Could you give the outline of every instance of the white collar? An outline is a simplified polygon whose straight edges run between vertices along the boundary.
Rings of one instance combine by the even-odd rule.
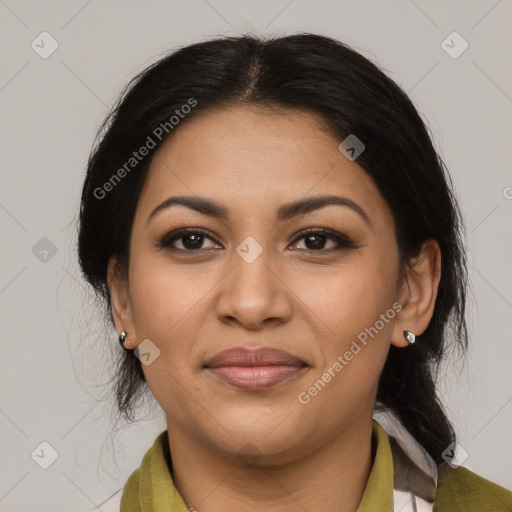
[[[397,417],[390,411],[375,410],[373,417],[384,429],[388,435],[392,452],[394,476],[393,500],[394,506],[394,512],[432,512],[437,489],[438,474],[435,462],[425,450],[405,428]]]

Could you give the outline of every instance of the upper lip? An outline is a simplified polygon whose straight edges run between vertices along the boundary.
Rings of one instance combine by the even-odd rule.
[[[243,347],[237,347],[219,352],[207,360],[204,366],[207,367],[233,366],[260,366],[277,365],[300,366],[306,366],[305,362],[297,357],[283,350],[267,347],[256,349],[250,349]]]

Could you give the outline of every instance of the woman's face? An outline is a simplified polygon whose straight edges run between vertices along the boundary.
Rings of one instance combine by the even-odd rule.
[[[320,119],[311,114],[281,109],[265,110],[241,106],[207,111],[179,127],[155,155],[136,210],[131,239],[126,306],[122,326],[136,345],[144,341],[140,351],[147,383],[167,417],[169,429],[227,456],[241,456],[248,445],[266,461],[289,461],[306,454],[357,424],[371,419],[379,377],[397,326],[399,291],[398,280],[399,260],[392,213],[370,177],[338,149],[341,140],[329,134]],[[178,196],[214,205],[214,216],[205,209],[164,202]],[[290,355],[259,352],[260,359],[251,352],[259,348],[278,349]],[[308,202],[325,196],[340,198],[338,204]],[[201,231],[194,233],[171,234],[192,228]],[[216,355],[231,349],[238,349],[224,357]]]

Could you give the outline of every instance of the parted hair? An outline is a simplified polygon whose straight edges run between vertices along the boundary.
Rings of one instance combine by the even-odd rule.
[[[379,380],[377,403],[394,412],[409,431],[438,464],[442,461],[441,454],[455,439],[455,433],[439,399],[436,383],[440,363],[450,344],[464,350],[468,347],[465,315],[467,275],[463,238],[464,228],[450,177],[431,139],[430,132],[405,92],[374,63],[342,42],[320,35],[302,33],[280,37],[245,35],[219,38],[184,46],[163,57],[133,78],[127,85],[98,132],[88,163],[81,199],[78,240],[78,257],[83,274],[103,302],[108,321],[113,322],[111,303],[107,282],[107,268],[110,257],[116,255],[124,272],[128,268],[130,235],[138,199],[152,159],[144,159],[109,191],[107,197],[99,198],[98,190],[128,161],[133,151],[142,146],[149,136],[193,98],[197,103],[169,134],[208,108],[238,105],[277,106],[311,112],[320,116],[340,142],[353,133],[364,143],[365,149],[356,162],[373,180],[392,211],[402,268],[417,254],[423,242],[430,238],[437,240],[441,251],[442,269],[433,316],[427,328],[415,344],[403,349],[391,347]],[[131,351],[122,353],[116,375],[115,392],[120,414],[132,419],[136,400],[146,385],[139,358]],[[166,138],[162,136],[152,154]]]

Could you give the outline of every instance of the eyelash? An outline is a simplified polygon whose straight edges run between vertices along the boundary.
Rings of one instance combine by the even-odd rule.
[[[340,251],[346,249],[358,248],[348,237],[339,233],[323,228],[308,228],[297,235],[293,242],[293,246],[300,240],[308,236],[315,235],[325,236],[338,244],[338,246],[330,249],[321,249],[317,250],[311,249],[300,249],[300,251],[309,251],[315,253],[328,253]],[[171,246],[173,242],[181,238],[194,234],[202,235],[208,238],[217,244],[221,245],[204,230],[197,228],[186,228],[179,229],[164,236],[158,243],[159,248],[166,249],[174,252],[189,253],[204,251],[206,249],[197,249],[193,250],[187,249],[178,249]]]

